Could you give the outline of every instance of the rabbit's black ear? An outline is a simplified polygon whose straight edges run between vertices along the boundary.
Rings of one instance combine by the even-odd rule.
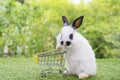
[[[68,21],[66,17],[64,16],[62,16],[62,21],[63,19],[64,26],[68,25]]]
[[[82,23],[83,19],[84,16],[80,16],[80,17],[74,20],[72,24],[72,27],[75,29],[79,28]]]

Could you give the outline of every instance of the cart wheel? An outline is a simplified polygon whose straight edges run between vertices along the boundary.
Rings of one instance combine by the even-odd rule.
[[[66,78],[68,76],[64,74],[63,73],[63,78]]]
[[[41,77],[44,78],[46,77],[46,75],[42,73],[41,72]]]
[[[64,72],[60,69],[59,72],[61,74]]]

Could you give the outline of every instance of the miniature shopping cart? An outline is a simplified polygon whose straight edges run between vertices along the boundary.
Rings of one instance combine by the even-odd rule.
[[[38,53],[35,57],[35,62],[40,65],[41,71],[41,77],[46,77],[46,74],[62,74],[65,69],[64,66],[65,61],[64,60],[64,55],[65,51],[61,51],[53,50],[51,51]]]

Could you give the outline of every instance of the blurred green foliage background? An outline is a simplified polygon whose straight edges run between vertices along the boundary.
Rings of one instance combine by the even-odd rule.
[[[42,51],[47,51],[53,49],[55,49],[56,41],[56,37],[57,35],[60,31],[63,25],[62,21],[61,16],[64,15],[68,18],[69,22],[82,15],[84,16],[84,20],[82,25],[80,29],[78,31],[85,37],[86,37],[92,46],[96,54],[97,59],[98,58],[120,58],[120,0],[92,0],[88,3],[84,3],[84,0],[81,0],[81,4],[74,4],[69,2],[69,0],[27,0],[23,3],[18,2],[21,0],[0,0],[0,57],[5,56],[3,55],[12,56],[23,56],[21,55],[27,56],[25,57],[31,56]]]

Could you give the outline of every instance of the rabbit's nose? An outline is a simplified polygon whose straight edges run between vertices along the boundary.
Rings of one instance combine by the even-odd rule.
[[[67,46],[70,46],[71,44],[70,40],[69,42],[68,40],[66,43]]]
[[[65,44],[64,43],[64,41],[61,41],[61,45]]]

